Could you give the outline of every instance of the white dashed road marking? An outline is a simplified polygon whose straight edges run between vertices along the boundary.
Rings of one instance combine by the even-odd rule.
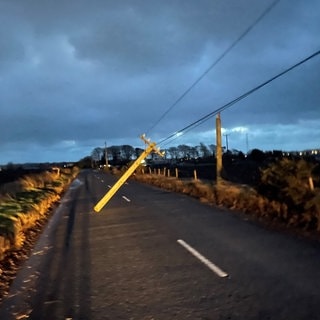
[[[181,245],[187,250],[194,256],[207,266],[207,267],[215,273],[220,277],[227,277],[228,275],[227,273],[222,270],[217,266],[205,257],[198,252],[198,251],[193,248],[183,240],[180,239],[176,241]]]
[[[123,199],[128,202],[131,202],[131,200],[125,196],[122,196]]]

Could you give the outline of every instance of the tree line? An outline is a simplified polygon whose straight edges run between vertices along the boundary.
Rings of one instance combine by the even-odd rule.
[[[82,167],[96,167],[107,163],[111,165],[124,165],[133,160],[137,159],[145,149],[139,148],[128,145],[114,145],[106,148],[102,147],[95,147],[92,151],[90,155],[80,160],[78,164]],[[191,146],[184,144],[169,147],[160,151],[165,151],[163,161],[171,162],[180,161],[215,162],[216,146],[213,144],[207,145],[201,142],[199,145]],[[267,151],[265,152],[259,149],[252,149],[246,155],[241,151],[234,149],[228,150],[223,147],[223,163],[227,165],[232,162],[239,161],[252,161],[257,163],[261,163],[267,160],[287,158],[292,159],[309,159],[314,157],[307,153],[302,156],[297,152],[295,153],[289,153],[278,150]],[[159,156],[153,153],[148,156],[147,160],[150,164],[154,160],[159,160]]]
[[[138,158],[145,149],[130,146],[132,145],[115,145],[105,148],[101,147],[97,147],[93,149],[90,156],[92,161],[96,164],[104,164],[109,163],[116,164],[120,164],[134,160]],[[190,146],[184,144],[167,148],[161,151],[165,151],[164,159],[191,159],[206,158],[213,157],[215,154],[216,146],[212,144],[208,146],[201,142],[198,146]],[[155,159],[158,155],[152,154],[147,159]]]

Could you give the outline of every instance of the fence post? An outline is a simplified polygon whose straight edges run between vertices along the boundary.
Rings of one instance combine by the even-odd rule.
[[[194,180],[197,180],[197,172],[195,168],[194,171]]]
[[[314,191],[314,185],[312,177],[310,175],[309,180],[309,186],[311,191]]]
[[[178,168],[175,168],[175,175],[178,180]]]

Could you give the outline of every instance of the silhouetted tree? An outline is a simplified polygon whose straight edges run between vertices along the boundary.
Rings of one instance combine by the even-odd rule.
[[[140,148],[135,148],[134,150],[135,154],[135,157],[138,158],[144,151],[144,149]]]
[[[90,168],[92,165],[92,158],[90,156],[86,156],[88,157],[85,157],[79,160],[77,164],[79,168]]]
[[[190,151],[190,157],[194,159],[198,158],[199,157],[199,153],[197,149],[197,147],[193,146],[194,147],[190,147],[189,153]]]
[[[248,154],[248,159],[256,162],[263,162],[265,160],[266,156],[264,152],[258,149],[255,149],[251,150]]]
[[[200,153],[201,157],[206,158],[210,156],[210,152],[208,148],[205,144],[201,142],[199,148]]]
[[[282,160],[272,163],[266,168],[262,170],[261,181],[259,188],[260,192],[272,199],[283,202],[285,202],[288,207],[288,211],[291,215],[303,213],[309,201],[313,201],[315,194],[310,190],[309,179],[312,175],[312,171],[315,166],[311,163],[304,160],[299,160],[297,161],[284,158]]]
[[[190,149],[191,149],[188,145],[182,144],[184,145],[180,145],[177,147],[179,155],[179,158],[189,158],[190,156]]]
[[[171,147],[167,149],[168,154],[169,154],[172,159],[178,159],[179,155],[179,152],[177,147]]]
[[[129,145],[122,145],[121,148],[121,152],[123,156],[124,160],[129,161],[131,160],[131,158],[135,153],[135,151],[133,147]]]
[[[210,151],[212,156],[215,156],[216,150],[216,145],[212,144],[211,143],[208,147]]]
[[[120,153],[121,149],[120,146],[112,146],[108,147],[108,154],[111,154],[112,158],[113,163],[114,162],[118,162],[116,161],[120,160],[121,152]]]
[[[95,147],[97,148],[94,148],[91,154],[91,157],[92,161],[96,164],[94,165],[99,165],[104,152],[104,149],[99,147]]]
[[[241,150],[238,154],[238,160],[245,160],[246,157],[245,156],[243,152]]]

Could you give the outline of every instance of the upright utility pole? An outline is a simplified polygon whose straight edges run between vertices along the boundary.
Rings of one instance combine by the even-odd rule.
[[[216,180],[217,186],[220,182],[221,184],[222,177],[221,179],[222,165],[222,144],[221,139],[222,141],[221,134],[221,121],[220,114],[219,112],[216,118],[216,178],[217,176]]]
[[[229,151],[228,138],[229,134],[224,134],[226,142],[226,151],[228,152]]]
[[[249,148],[249,142],[248,133],[246,133],[246,154],[248,154]]]
[[[108,165],[108,160],[107,145],[105,140],[105,163],[107,170],[109,166]]]

